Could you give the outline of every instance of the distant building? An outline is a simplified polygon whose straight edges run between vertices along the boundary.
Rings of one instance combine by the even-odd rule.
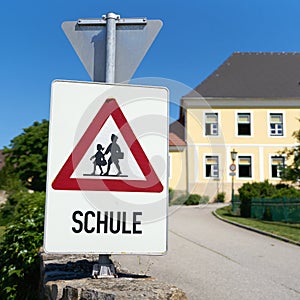
[[[170,125],[169,142],[170,162],[170,166],[169,183],[170,187],[175,189],[181,192],[185,192],[187,188],[186,159],[187,152],[186,151],[186,144],[184,134],[184,129],[183,125],[181,121],[176,121]]]
[[[212,201],[218,192],[225,192],[227,201],[231,196],[231,187],[232,179],[229,168],[232,163],[231,153],[233,149],[238,153],[235,162],[236,168],[234,180],[234,186],[235,192],[245,182],[263,181],[267,179],[275,184],[280,182],[281,167],[286,164],[286,157],[279,152],[295,145],[295,140],[292,136],[292,132],[299,129],[300,109],[300,53],[240,53],[234,53],[214,72],[191,92],[181,98],[182,107],[181,122],[184,133],[181,139],[187,143],[183,150],[187,153],[182,155],[182,174],[186,174],[185,191],[209,196]],[[181,170],[174,167],[179,151],[173,152],[170,147],[171,165],[171,171],[170,188],[181,189],[184,185],[184,179],[173,182],[174,177],[178,177]]]

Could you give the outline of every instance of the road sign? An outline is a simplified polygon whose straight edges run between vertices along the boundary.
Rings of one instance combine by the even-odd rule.
[[[116,23],[115,76],[115,82],[122,82],[129,81],[158,34],[162,26],[162,21],[158,20],[147,20],[146,18],[136,19],[127,19],[117,18]],[[81,20],[76,21],[67,21],[62,24],[63,30],[76,52],[92,80],[100,82],[106,81],[105,73],[106,69],[106,48],[107,44],[106,35],[106,19],[99,19]]]
[[[230,172],[229,175],[231,176],[235,176],[237,174],[234,172]]]
[[[231,164],[229,168],[231,172],[232,170],[232,172],[236,171],[236,165],[235,164]]]
[[[165,88],[140,86],[60,81],[55,81],[52,85],[47,180],[47,190],[44,246],[46,251],[52,253],[93,253],[112,254],[116,253],[161,254],[166,251],[167,233],[168,180],[167,176],[168,162],[168,92]]]
[[[152,166],[142,148],[139,142],[117,102],[115,98],[108,98],[104,103],[81,138],[68,158],[52,184],[52,188],[59,190],[78,190],[101,191],[145,192],[161,192],[163,187]],[[103,174],[96,174],[96,166],[100,167],[106,165],[103,152],[101,156],[101,150],[96,151],[102,158],[103,163],[99,159],[99,164],[95,165],[93,173],[84,173],[83,175],[91,178],[81,178],[71,177],[82,159],[110,116],[117,126],[118,131],[122,136],[128,147],[126,149],[130,151],[142,172],[144,178],[140,179],[127,179],[127,175],[120,174],[118,177],[113,174],[106,174],[102,171]],[[120,151],[121,155],[120,159],[124,159],[124,152]],[[87,165],[86,170],[89,170],[89,160],[86,160]],[[129,155],[129,153],[125,153],[125,157]],[[97,163],[97,159],[95,156],[95,163]],[[106,135],[106,140],[110,138]],[[114,176],[113,181],[111,176]],[[116,158],[115,160],[120,160]],[[99,175],[101,176],[99,180]]]

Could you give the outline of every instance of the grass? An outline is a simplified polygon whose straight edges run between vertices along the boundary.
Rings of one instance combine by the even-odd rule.
[[[231,213],[231,206],[228,206],[217,209],[216,213],[221,217],[230,221],[231,221],[267,232],[286,238],[299,243],[300,241],[300,223],[294,224],[280,222],[276,222],[259,220],[248,218],[244,218],[237,216],[233,216]]]
[[[1,243],[3,239],[3,235],[5,230],[5,226],[0,226],[0,243]]]

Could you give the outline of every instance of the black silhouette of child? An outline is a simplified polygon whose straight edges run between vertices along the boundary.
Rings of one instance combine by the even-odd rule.
[[[98,166],[100,170],[100,175],[103,175],[103,171],[102,166],[105,166],[107,163],[105,159],[104,154],[102,152],[104,149],[101,144],[97,144],[97,150],[96,154],[91,157],[90,160],[96,159],[94,161],[94,169],[92,174],[90,175],[95,175],[96,173],[96,167]]]
[[[115,175],[118,176],[121,174],[122,174],[119,163],[119,159],[123,159],[124,158],[124,154],[121,150],[117,142],[118,137],[116,135],[112,134],[111,137],[111,142],[109,146],[107,148],[104,154],[106,155],[109,153],[111,153],[111,155],[108,161],[108,164],[106,173],[103,175],[109,175],[110,168],[112,163],[114,163],[118,171],[119,172]]]

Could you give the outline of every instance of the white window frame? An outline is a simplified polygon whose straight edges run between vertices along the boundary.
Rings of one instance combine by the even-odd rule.
[[[203,136],[205,137],[213,137],[211,138],[215,137],[219,137],[220,135],[220,121],[221,115],[219,111],[204,111],[203,114],[203,119],[204,123],[203,121],[204,126],[203,131]],[[210,135],[206,134],[206,115],[209,114],[216,114],[218,119],[217,122],[217,134],[212,134]]]
[[[254,122],[253,111],[245,110],[239,110],[235,112],[235,136],[239,138],[249,138],[253,137],[254,133],[254,125],[253,127]],[[239,135],[238,132],[238,115],[240,114],[250,114],[250,135]]]
[[[253,159],[254,155],[252,154],[245,153],[241,153],[240,155],[239,153],[236,159],[237,178],[242,180],[246,180],[253,179],[254,177],[254,161]],[[242,157],[250,157],[251,159],[251,177],[240,177],[239,170],[239,159]]]
[[[203,160],[203,178],[210,179],[219,179],[220,177],[220,155],[218,154],[210,153],[206,153],[205,155],[204,153]],[[217,176],[206,176],[206,165],[207,165],[206,163],[207,157],[216,157],[218,161],[217,168]]]
[[[270,154],[269,157],[269,173],[270,171],[269,175],[270,174],[269,178],[273,180],[281,180],[281,177],[273,177],[272,174],[272,161],[273,157],[278,157],[278,158],[282,157],[283,159],[283,163],[285,164],[286,159],[286,155],[279,155],[275,153],[276,154]],[[277,171],[278,173],[278,170]]]
[[[286,123],[285,112],[283,111],[279,111],[275,110],[273,111],[271,110],[266,113],[268,113],[267,117],[268,123],[267,125],[268,135],[270,138],[281,138],[285,137],[286,127]],[[282,127],[283,134],[281,135],[272,135],[271,132],[271,127],[270,129],[271,123],[271,114],[281,114],[282,116],[282,121],[283,129]]]

